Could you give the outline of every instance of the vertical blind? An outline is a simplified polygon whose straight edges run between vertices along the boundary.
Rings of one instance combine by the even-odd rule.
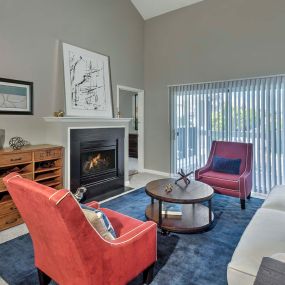
[[[172,142],[171,153],[172,172],[177,173],[179,169],[195,170],[206,163],[209,153],[212,140],[221,140],[241,142],[250,142],[254,144],[253,191],[266,194],[274,185],[285,183],[285,96],[284,92],[285,84],[285,79],[283,75],[269,77],[237,80],[221,82],[203,83],[169,87],[171,114]]]

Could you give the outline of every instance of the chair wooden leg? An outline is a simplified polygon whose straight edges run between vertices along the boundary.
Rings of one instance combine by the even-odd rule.
[[[240,199],[241,209],[245,209],[245,199]]]
[[[151,265],[147,268],[144,270],[143,275],[143,283],[148,285],[152,282],[153,278],[154,264]]]
[[[249,201],[251,197],[251,193],[249,193],[249,196],[248,194],[247,198]]]
[[[37,269],[38,273],[38,276],[40,285],[48,285],[50,283],[51,279],[51,278],[42,271],[39,269]]]

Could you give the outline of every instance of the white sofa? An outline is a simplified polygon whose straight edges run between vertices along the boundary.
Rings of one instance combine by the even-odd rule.
[[[238,245],[236,248],[231,261],[228,265],[227,273],[228,285],[253,285],[263,257],[271,257],[281,261],[285,262],[285,186],[275,186],[270,193],[260,209],[258,209],[242,236]]]

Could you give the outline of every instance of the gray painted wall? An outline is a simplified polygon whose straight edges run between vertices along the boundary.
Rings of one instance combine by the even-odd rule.
[[[285,24],[285,0],[207,0],[191,6],[148,20],[145,25],[145,94],[145,168],[168,172],[170,171],[170,129],[168,121],[169,109],[167,84],[174,84],[222,80],[285,73],[285,34],[284,30]]]
[[[143,75],[143,57],[144,21],[129,0],[24,0],[0,0],[0,77],[31,81],[34,81],[34,116],[8,116],[0,115],[0,128],[6,129],[6,146],[12,136],[18,135],[30,140],[33,144],[44,142],[45,125],[40,117],[49,116],[64,106],[64,89],[61,41],[77,46],[102,53],[110,56],[112,79],[115,100],[116,84],[143,88],[144,82]]]
[[[282,73],[285,69],[285,59],[284,55],[285,45],[284,29],[285,23],[285,0],[208,0],[152,19],[144,22],[129,0],[0,0],[0,77],[34,81],[34,116],[12,116],[0,115],[0,128],[6,129],[6,145],[10,137],[20,135],[34,143],[44,142],[45,125],[40,117],[51,115],[64,106],[64,90],[61,41],[106,54],[110,56],[113,88],[118,84],[145,89],[145,167],[161,171],[170,171],[170,150],[168,117],[169,111],[167,84],[208,81]]]

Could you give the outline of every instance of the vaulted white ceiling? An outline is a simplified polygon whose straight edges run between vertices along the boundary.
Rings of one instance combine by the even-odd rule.
[[[204,0],[131,0],[134,5],[140,13],[145,20],[146,20],[159,15],[188,6],[198,2],[203,1]]]

